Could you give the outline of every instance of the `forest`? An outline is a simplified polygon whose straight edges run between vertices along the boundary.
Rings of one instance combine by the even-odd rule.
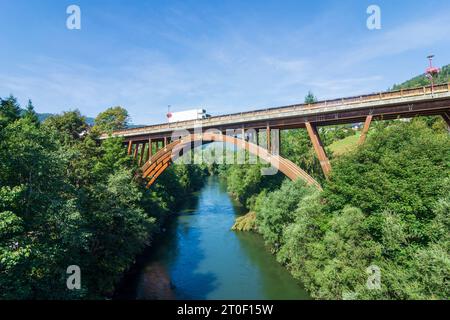
[[[14,97],[0,98],[0,299],[102,299],[111,297],[118,283],[144,248],[150,247],[168,219],[194,191],[199,190],[208,174],[214,173],[225,179],[229,193],[243,205],[249,213],[237,219],[234,229],[261,233],[268,248],[315,299],[448,299],[450,271],[450,138],[444,121],[438,117],[415,118],[408,121],[396,120],[372,123],[366,143],[359,146],[354,143],[359,132],[348,126],[322,127],[320,134],[332,164],[332,173],[330,179],[325,178],[306,131],[301,129],[282,131],[280,155],[294,162],[320,182],[324,189],[321,193],[299,181],[290,181],[280,173],[273,176],[262,176],[260,172],[262,165],[172,165],[149,190],[136,173],[140,170],[128,154],[121,138],[110,138],[99,144],[98,135],[127,127],[129,118],[126,110],[120,107],[109,108],[96,117],[94,125],[76,110],[39,118],[31,102],[23,109]],[[83,273],[83,290],[66,290],[67,267],[71,265],[78,265]],[[381,273],[380,286],[375,288],[367,284],[374,267]],[[418,77],[393,89],[416,86],[424,78]],[[337,151],[336,145],[348,141],[351,147]],[[311,103],[317,99],[310,92],[304,101]]]
[[[206,171],[197,166],[173,165],[151,190],[145,189],[135,173],[138,169],[127,153],[120,138],[111,138],[100,144],[97,139],[100,133],[124,127],[128,117],[126,111],[120,108],[111,108],[98,115],[95,126],[89,129],[85,118],[77,110],[47,117],[41,124],[31,102],[22,110],[13,96],[0,100],[0,299],[103,299],[111,296],[117,283],[144,247],[150,246],[153,238],[159,233],[165,219],[181,205],[185,197],[202,186]],[[69,265],[78,265],[82,271],[82,290],[67,290],[66,283],[67,275],[66,271]]]
[[[444,121],[439,117],[421,117],[406,121],[397,120],[373,123],[366,142],[337,157],[331,152],[334,142],[358,134],[351,129],[343,127],[321,128],[320,134],[332,163],[332,175],[327,181],[321,172],[320,165],[305,130],[288,130],[281,132],[281,155],[296,163],[321,182],[324,188],[322,193],[300,181],[291,181],[278,174],[274,176],[263,176],[259,175],[260,166],[223,166],[219,168],[220,175],[227,181],[228,190],[250,213],[237,219],[234,230],[258,232],[262,235],[268,248],[315,299],[448,299],[450,292],[448,281],[450,274],[450,138]],[[380,273],[379,286],[367,285],[375,267]],[[308,95],[307,100],[315,97]]]

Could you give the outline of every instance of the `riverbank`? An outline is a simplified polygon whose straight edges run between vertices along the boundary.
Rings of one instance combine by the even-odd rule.
[[[246,214],[242,216],[236,218],[235,222],[231,229],[234,231],[256,231],[256,213],[253,211],[251,211]]]
[[[323,184],[323,193],[309,187],[299,180],[293,181],[286,180],[279,186],[273,187],[274,177],[260,176],[258,166],[229,166],[222,170],[230,191],[250,211],[256,212],[258,231],[278,261],[289,270],[294,277],[302,282],[313,298],[320,299],[349,299],[446,299],[449,295],[446,283],[450,268],[448,248],[449,240],[448,235],[449,189],[448,169],[450,150],[449,136],[441,120],[436,118],[422,119],[417,118],[407,122],[395,122],[377,125],[363,145],[356,150],[334,159],[332,177]],[[285,154],[290,154],[292,159],[299,159],[300,154],[295,155],[296,150],[284,149]],[[381,277],[383,281],[376,284],[376,288],[368,282]],[[305,133],[296,132],[299,137]],[[286,142],[287,149],[292,145]]]
[[[309,299],[308,294],[289,273],[286,269],[281,266],[265,247],[262,237],[254,233],[242,233],[231,231],[235,218],[242,215],[242,208],[230,198],[223,183],[216,177],[209,177],[201,191],[194,195],[194,199],[175,216],[165,232],[154,244],[152,252],[142,256],[140,263],[136,265],[134,277],[130,276],[121,291],[116,294],[117,299],[280,299]],[[128,287],[127,293],[123,288]]]
[[[111,297],[114,300],[135,300],[136,282],[142,270],[146,268],[148,275],[146,279],[149,287],[155,287],[154,291],[148,289],[148,299],[151,300],[165,299],[170,300],[174,299],[171,289],[171,283],[167,275],[158,265],[148,267],[147,263],[155,254],[155,250],[160,247],[164,246],[170,236],[167,230],[172,230],[174,224],[180,211],[184,211],[188,208],[195,207],[199,191],[195,191],[184,197],[184,202],[180,204],[178,209],[171,214],[166,216],[160,225],[159,231],[152,235],[152,240],[151,245],[146,247],[138,256],[137,254],[135,261],[123,275]]]

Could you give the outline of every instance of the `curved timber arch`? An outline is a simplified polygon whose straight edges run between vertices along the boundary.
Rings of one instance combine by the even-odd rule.
[[[199,146],[204,142],[224,142],[232,144],[247,150],[251,154],[255,155],[279,170],[286,176],[292,180],[302,179],[309,185],[313,186],[320,190],[322,189],[319,183],[306,172],[289,160],[277,155],[272,155],[265,149],[255,144],[242,139],[218,133],[205,133],[188,135],[172,142],[161,149],[148,160],[141,168],[143,178],[148,180],[147,187],[150,187],[163,172],[169,167],[171,163],[179,158],[183,154],[183,150],[189,149],[192,145]]]

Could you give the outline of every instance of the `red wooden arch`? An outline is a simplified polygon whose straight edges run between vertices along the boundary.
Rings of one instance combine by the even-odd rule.
[[[302,179],[309,185],[315,186],[317,189],[321,190],[320,184],[307,173],[289,160],[277,155],[272,155],[265,149],[253,143],[245,141],[242,139],[218,133],[205,133],[201,134],[192,134],[172,142],[161,149],[155,154],[143,165],[141,169],[144,179],[148,179],[147,187],[150,187],[156,180],[170,165],[174,161],[181,156],[183,149],[188,146],[201,144],[203,142],[225,142],[230,143],[245,149],[250,153],[255,155],[279,169],[285,175],[292,180]]]

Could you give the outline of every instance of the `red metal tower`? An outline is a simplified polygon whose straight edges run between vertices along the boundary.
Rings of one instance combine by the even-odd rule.
[[[168,105],[168,111],[166,117],[167,115],[168,122],[169,120],[172,116],[172,113],[170,111],[170,107],[172,106]]]
[[[431,91],[434,92],[434,76],[438,75],[440,71],[440,69],[436,67],[434,67],[432,63],[432,59],[434,58],[434,55],[430,55],[427,57],[429,60],[429,66],[426,70],[426,76],[430,79],[431,83]]]

